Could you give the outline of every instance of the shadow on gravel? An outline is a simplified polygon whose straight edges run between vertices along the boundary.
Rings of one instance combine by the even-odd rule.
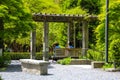
[[[0,71],[3,72],[22,72],[21,65],[19,64],[15,65],[9,65],[5,71]],[[49,64],[48,69],[50,69],[54,68],[54,67],[50,65]],[[50,74],[49,74],[47,75],[52,75]]]
[[[9,65],[5,71],[2,72],[22,72],[21,65],[19,64],[15,65]]]
[[[50,65],[49,64],[48,69],[50,69],[54,68],[54,67]]]
[[[39,75],[42,76],[52,76],[54,74],[49,74],[49,73],[46,75]]]

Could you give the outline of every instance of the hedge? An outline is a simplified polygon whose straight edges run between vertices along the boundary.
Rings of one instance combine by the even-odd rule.
[[[30,52],[3,52],[9,54],[10,54],[11,60],[15,60],[24,59],[30,59]],[[38,60],[42,60],[43,59],[43,55],[42,52],[36,52],[35,58]],[[51,56],[51,54],[49,54],[49,59]]]

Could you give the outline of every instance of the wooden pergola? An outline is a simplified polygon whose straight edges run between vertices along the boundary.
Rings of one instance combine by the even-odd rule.
[[[75,27],[72,25],[76,22],[81,22],[82,24],[82,54],[85,55],[87,50],[88,50],[88,41],[89,43],[88,37],[89,33],[88,35],[88,22],[92,20],[96,20],[97,18],[97,16],[89,15],[76,15],[60,14],[46,14],[38,13],[36,14],[37,13],[33,14],[33,20],[37,22],[43,22],[44,24],[43,28],[44,26],[43,39],[44,37],[43,42],[43,59],[44,61],[48,61],[49,59],[48,55],[49,51],[49,47],[48,43],[49,41],[48,37],[49,29],[49,22],[59,22],[68,23],[68,33],[67,31],[68,37],[68,43],[70,40],[70,34],[71,36],[70,32],[70,30],[71,32],[70,27]],[[35,31],[36,30],[32,31],[31,36],[31,59],[34,59],[35,57],[35,51],[36,53],[35,49],[36,49],[35,45],[36,35]]]

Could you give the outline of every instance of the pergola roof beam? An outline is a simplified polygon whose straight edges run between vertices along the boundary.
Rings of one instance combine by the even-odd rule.
[[[38,13],[34,13],[33,16],[33,20],[39,22],[47,21],[48,22],[64,22],[77,21],[82,21],[86,19],[88,20],[92,20],[97,18],[97,16],[89,15],[90,16],[84,15],[78,15],[80,14],[76,15],[62,14],[48,14],[44,13],[46,14]]]

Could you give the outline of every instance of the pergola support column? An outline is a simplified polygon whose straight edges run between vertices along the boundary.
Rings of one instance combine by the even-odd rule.
[[[74,34],[72,32],[72,27],[74,30],[74,25],[73,21],[69,21],[68,24],[67,34],[68,38],[68,45],[71,40],[72,42],[74,38]]]
[[[87,21],[83,21],[82,30],[82,54],[84,57],[87,53],[88,47],[88,34],[89,36],[88,29],[88,22]]]
[[[30,50],[31,54],[30,57],[31,59],[35,59],[36,47],[36,29],[34,29],[33,31],[32,29],[31,36],[31,45]]]
[[[44,21],[44,26],[43,39],[43,59],[44,61],[48,61],[49,59],[48,52],[49,52],[48,39],[49,27],[49,26],[48,22]]]
[[[68,41],[68,45],[70,41],[70,22],[68,22],[68,27],[67,31]]]
[[[76,48],[76,27],[74,22],[74,48]]]

